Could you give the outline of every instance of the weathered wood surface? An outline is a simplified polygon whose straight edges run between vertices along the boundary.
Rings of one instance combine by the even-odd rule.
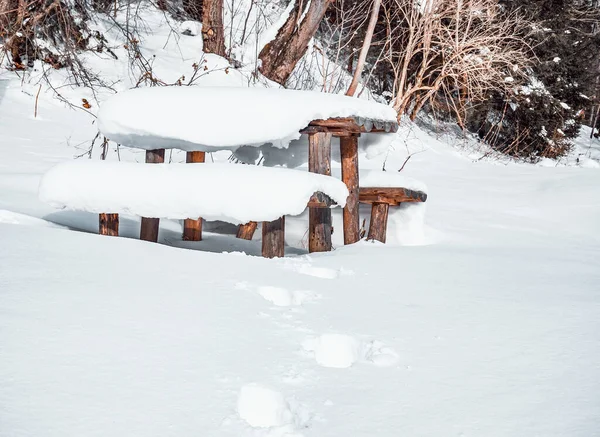
[[[352,244],[359,241],[360,224],[359,213],[359,177],[358,154],[358,135],[353,135],[340,138],[342,180],[348,188],[349,194],[346,204],[343,210],[343,220],[344,244]]]
[[[103,235],[112,236],[118,236],[119,232],[119,215],[112,213],[100,213],[99,216],[99,234]]]
[[[141,222],[140,239],[153,242],[157,242],[158,240],[159,225],[160,221],[159,218],[148,218],[142,217]],[[146,163],[163,163],[164,161],[165,149],[146,150]]]
[[[183,227],[183,240],[188,241],[202,241],[202,221],[199,217],[199,219],[185,219]]]
[[[307,203],[307,207],[311,208],[329,208],[337,204],[333,199],[324,193],[320,192],[315,192],[311,197]]]
[[[320,119],[311,121],[308,126],[299,132],[309,134],[316,132],[327,132],[331,133],[335,136],[342,136],[354,134],[367,133],[397,132],[398,128],[397,122],[393,122],[350,117],[349,117],[341,118]]]
[[[258,224],[257,222],[252,221],[250,222],[245,224],[239,225],[236,236],[238,239],[252,240]]]
[[[371,211],[371,218],[367,240],[376,240],[385,243],[386,241],[387,224],[389,208],[389,203],[373,203]]]
[[[319,208],[311,207],[309,210],[309,252],[319,252],[330,251],[332,247],[332,242],[331,238],[332,230],[332,225],[331,210],[328,208]],[[324,132],[316,132],[309,134],[309,160],[308,164],[310,172],[326,175],[331,175],[331,140],[332,134]]]
[[[284,257],[285,235],[285,217],[282,217],[274,221],[262,223],[262,256],[267,258]]]
[[[386,203],[393,206],[398,205],[403,202],[425,202],[427,199],[427,194],[423,192],[404,188],[388,187],[364,187],[359,189],[359,199],[360,203]]]
[[[190,241],[202,241],[202,218],[196,219],[184,219],[183,240]],[[186,157],[186,163],[205,163],[205,152],[195,151],[193,152],[187,152]]]

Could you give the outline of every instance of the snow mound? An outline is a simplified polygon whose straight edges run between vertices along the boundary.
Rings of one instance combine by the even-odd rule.
[[[289,290],[285,288],[269,286],[259,286],[257,290],[259,295],[276,306],[283,307],[300,306],[305,302],[314,300],[319,296],[315,293],[307,290]]]
[[[148,217],[179,219],[191,217],[202,217],[208,220],[220,220],[236,224],[246,223],[250,221],[272,221],[284,215],[299,215],[305,210],[308,201],[314,192],[320,191],[328,195],[340,206],[345,206],[348,191],[346,185],[341,181],[332,177],[297,170],[230,164],[140,164],[134,163],[78,160],[62,163],[54,167],[43,176],[39,188],[39,199],[55,207],[97,213],[122,213]]]
[[[307,126],[313,120],[340,117],[356,117],[384,122],[396,122],[396,112],[386,105],[341,95],[280,89],[217,87],[155,87],[135,89],[120,93],[103,104],[98,115],[98,129],[108,138],[125,146],[149,150],[167,148],[175,148],[188,151],[229,149],[234,150],[242,146],[259,146],[272,143],[276,148],[287,148],[290,142],[301,137],[299,131]]]
[[[259,384],[252,383],[244,385],[241,390],[238,399],[237,409],[239,416],[251,426],[254,427],[266,428],[291,424],[293,421],[294,417],[289,405],[281,393],[272,389]]]
[[[314,354],[315,361],[322,367],[337,368],[348,368],[357,362],[367,362],[380,367],[385,367],[395,365],[398,359],[398,355],[390,348],[386,347],[379,341],[375,341],[363,342],[349,335],[333,333],[327,333],[316,338],[308,339],[303,344],[304,351]]]
[[[359,358],[360,344],[356,339],[348,335],[331,333],[322,335],[316,339],[307,341],[304,345],[306,350],[314,352],[316,362],[323,367],[340,368],[347,368],[352,366]]]

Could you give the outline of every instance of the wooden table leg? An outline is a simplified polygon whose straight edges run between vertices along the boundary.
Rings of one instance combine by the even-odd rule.
[[[202,241],[202,218],[197,219],[185,219],[184,222],[183,236],[183,240],[190,241]],[[194,152],[187,152],[186,157],[186,163],[205,163],[205,152],[196,151]]]
[[[332,225],[331,210],[328,208],[311,208],[309,210],[309,252],[319,252],[330,251],[332,248]],[[309,171],[315,173],[327,175],[331,175],[331,133],[321,132],[309,133]]]
[[[274,221],[262,223],[262,256],[267,258],[284,257],[285,235],[285,217],[282,217]]]
[[[99,216],[99,235],[118,236],[119,230],[119,214],[100,213]]]
[[[157,242],[158,240],[159,225],[160,221],[159,218],[150,218],[142,217],[141,222],[140,239],[153,242]],[[146,150],[146,163],[163,163],[164,161],[165,149]]]
[[[248,240],[252,240],[255,232],[257,228],[258,223],[252,221],[245,224],[239,225],[237,231],[236,238]]]
[[[388,218],[389,204],[385,203],[373,203],[371,211],[371,217],[368,235],[368,240],[377,240],[385,244],[386,240],[387,222]]]
[[[359,196],[359,177],[358,154],[358,134],[356,135],[346,136],[340,137],[342,180],[348,188],[349,194],[346,205],[343,209],[343,218],[344,244],[353,244],[360,240]]]

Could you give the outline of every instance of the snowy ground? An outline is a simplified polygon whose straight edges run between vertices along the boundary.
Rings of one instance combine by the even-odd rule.
[[[87,113],[68,109],[43,90],[34,119],[36,86],[24,88],[6,72],[0,76],[0,310],[0,435],[8,437],[122,436],[379,437],[416,436],[600,437],[600,169],[571,166],[537,166],[472,159],[413,126],[404,126],[392,151],[369,160],[363,152],[360,158],[362,167],[395,171],[403,165],[407,152],[416,152],[401,173],[427,183],[429,198],[424,208],[402,210],[391,217],[391,245],[365,243],[343,248],[338,214],[335,252],[308,256],[303,249],[305,218],[287,220],[288,257],[271,261],[247,254],[259,254],[260,241],[241,242],[224,233],[231,228],[210,223],[203,243],[180,243],[181,223],[162,220],[160,245],[135,240],[139,218],[122,217],[123,239],[97,236],[97,215],[54,210],[37,199],[37,187],[42,174],[55,164],[85,153],[97,129]],[[141,152],[120,150],[122,160],[143,160]],[[217,162],[227,160],[229,153],[212,155]],[[184,155],[173,153],[172,160],[181,163]],[[589,154],[600,149],[593,139]],[[108,159],[118,159],[113,149]]]

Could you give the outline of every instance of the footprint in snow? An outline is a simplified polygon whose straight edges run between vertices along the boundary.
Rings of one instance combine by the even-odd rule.
[[[343,334],[328,333],[315,338],[310,338],[303,343],[303,348],[306,353],[313,357],[318,364],[324,367],[337,368],[347,368],[358,362],[364,362],[373,364],[382,367],[392,366],[398,362],[398,356],[393,349],[384,346],[384,344],[378,341],[360,341],[351,336]]]
[[[274,305],[280,307],[291,307],[300,306],[305,303],[317,300],[321,297],[318,293],[307,290],[290,290],[281,287],[267,286],[253,286],[246,282],[240,282],[235,285],[235,289],[254,291],[263,298]]]
[[[301,437],[297,430],[308,427],[310,416],[306,408],[293,399],[286,399],[282,393],[269,387],[255,383],[243,385],[240,391],[237,403],[237,412],[240,418],[253,428],[265,430],[264,437]]]
[[[306,260],[287,260],[283,265],[284,269],[292,270],[298,273],[322,279],[335,279],[341,276],[353,275],[355,273],[350,270],[342,268],[336,270],[331,268],[314,266]]]
[[[259,286],[257,289],[258,294],[262,296],[266,300],[277,306],[285,307],[294,306],[299,306],[307,302],[313,301],[319,298],[321,296],[314,292],[306,290],[289,290],[284,288],[269,286]]]

